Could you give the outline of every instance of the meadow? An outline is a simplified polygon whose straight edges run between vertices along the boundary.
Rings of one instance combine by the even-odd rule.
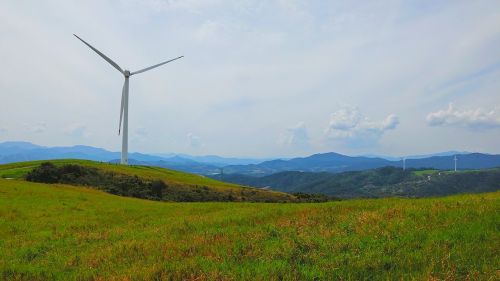
[[[115,196],[98,190],[57,184],[52,185],[5,179],[0,179],[0,279],[5,280],[400,280],[498,280],[500,264],[499,253],[500,192],[421,199],[371,199],[318,203],[170,203]]]
[[[0,178],[21,180],[26,179],[27,175],[33,170],[39,168],[43,164],[49,163],[59,168],[70,165],[75,166],[79,169],[89,170],[95,170],[102,175],[104,174],[110,176],[117,185],[122,185],[123,177],[127,181],[137,178],[143,181],[162,181],[165,185],[163,192],[163,201],[190,201],[194,202],[209,201],[264,202],[288,202],[297,201],[296,197],[287,193],[244,186],[220,181],[199,175],[182,172],[158,167],[131,165],[121,165],[85,160],[65,159],[63,160],[37,161],[22,162],[0,165]],[[102,190],[102,177],[94,179],[86,179],[91,182],[94,184],[88,186]],[[81,177],[76,174],[71,177]],[[68,184],[77,185],[73,183]]]
[[[112,164],[105,162],[99,162],[86,160],[68,159],[63,159],[59,160],[50,160],[19,162],[0,165],[0,177],[7,178],[14,178],[18,179],[23,177],[30,171],[44,162],[50,162],[56,165],[75,164],[97,168],[104,171],[136,175],[142,178],[146,178],[153,179],[160,178],[172,184],[199,185],[203,185],[216,188],[238,188],[242,186],[234,184],[222,182],[199,175],[186,173],[162,168],[149,166],[120,165],[116,164]]]

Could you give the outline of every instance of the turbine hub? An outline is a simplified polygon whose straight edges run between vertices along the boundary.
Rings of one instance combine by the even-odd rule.
[[[129,70],[124,70],[124,75],[125,77],[129,77],[131,74]]]

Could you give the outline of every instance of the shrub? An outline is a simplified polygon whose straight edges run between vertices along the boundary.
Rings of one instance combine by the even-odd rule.
[[[26,179],[29,181],[37,182],[50,183],[56,183],[59,181],[59,177],[58,168],[53,164],[49,162],[44,162],[38,167],[34,169],[27,174]]]
[[[327,201],[331,200],[327,195],[321,194],[314,194],[302,193],[298,192],[300,193],[292,193],[298,200],[299,202],[310,203],[327,202]]]
[[[153,180],[155,181],[151,182],[151,189],[152,195],[156,198],[157,198],[161,199],[163,195],[163,191],[166,187],[165,183],[163,181],[159,180]]]
[[[116,195],[127,196],[145,199],[152,199],[161,200],[166,185],[160,180],[155,180],[150,182],[142,179],[137,176],[133,176],[120,174],[108,173],[101,171],[95,168],[72,164],[68,164],[58,167],[49,162],[43,162],[40,166],[35,168],[27,174],[26,178],[28,181],[48,183],[60,183],[95,187],[102,190]]]

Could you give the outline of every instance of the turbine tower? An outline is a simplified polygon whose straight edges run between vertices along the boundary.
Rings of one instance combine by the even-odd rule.
[[[456,173],[457,169],[457,157],[455,154],[454,159],[454,170]]]
[[[178,59],[182,58],[182,56],[166,61],[160,63],[137,71],[132,72],[128,70],[124,70],[116,63],[108,57],[79,37],[75,34],[72,34],[77,38],[94,51],[105,60],[121,73],[123,74],[125,80],[123,85],[121,102],[120,115],[119,129],[118,134],[122,133],[122,145],[121,160],[121,164],[128,165],[128,112],[129,90],[129,80],[130,76],[144,72],[155,68]],[[123,120],[123,131],[122,128],[122,118]]]

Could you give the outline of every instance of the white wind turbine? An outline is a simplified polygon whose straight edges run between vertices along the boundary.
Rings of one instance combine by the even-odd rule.
[[[128,70],[124,70],[116,63],[108,57],[92,46],[79,37],[75,34],[72,34],[76,37],[99,55],[121,73],[123,74],[125,79],[122,91],[120,115],[119,130],[119,135],[122,127],[122,118],[123,120],[122,147],[121,160],[121,164],[128,164],[128,108],[129,86],[129,77],[136,74],[142,73],[178,59],[182,58],[182,56],[151,66],[137,71],[131,72]]]
[[[454,170],[456,173],[457,169],[457,162],[458,160],[456,154],[454,157]]]

